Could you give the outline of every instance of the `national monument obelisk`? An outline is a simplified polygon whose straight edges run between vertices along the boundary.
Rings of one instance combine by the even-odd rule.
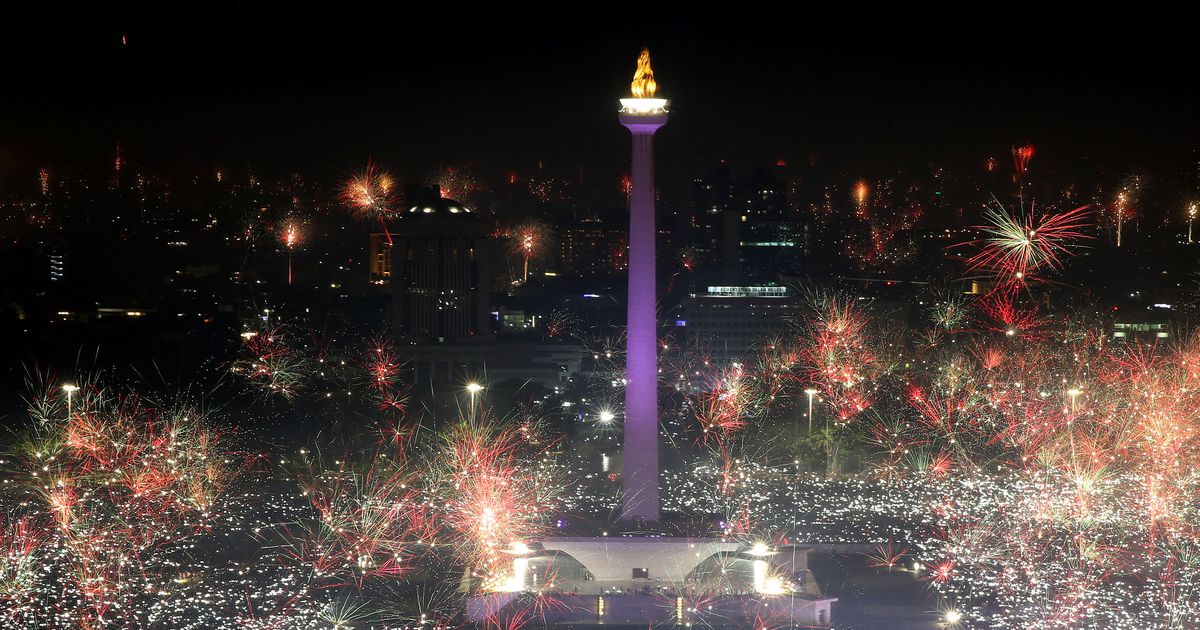
[[[631,131],[632,137],[626,360],[626,377],[621,520],[659,521],[658,436],[658,394],[656,282],[656,222],[653,154],[654,133],[667,122],[667,99],[655,98],[656,89],[648,50],[644,49],[639,56],[636,72],[631,86],[632,98],[621,98],[620,123]]]
[[[808,587],[794,584],[790,576],[800,566],[807,572],[807,549],[787,555],[762,543],[748,544],[734,538],[662,536],[662,527],[641,527],[660,521],[656,274],[656,222],[653,171],[653,136],[667,121],[667,100],[657,97],[648,51],[641,51],[630,97],[621,99],[620,123],[632,132],[624,445],[621,521],[635,526],[611,537],[606,529],[597,536],[574,536],[560,530],[530,545],[516,540],[506,552],[514,555],[512,573],[467,599],[467,617],[481,627],[526,618],[536,605],[546,626],[577,624],[590,627],[623,627],[696,626],[750,627],[767,615],[793,626],[828,625],[830,606],[837,599],[822,596],[811,578]],[[676,597],[674,610],[664,604],[664,594],[709,592],[695,581],[712,572],[697,568],[709,561],[719,561],[723,573],[727,562],[750,562],[753,578],[738,585],[724,576],[717,576],[720,596],[712,598],[708,607],[685,606],[685,597]],[[530,563],[535,561],[544,575],[557,575],[553,582],[538,583]],[[570,590],[560,607],[534,603],[548,601]],[[469,566],[463,576],[468,589],[472,572]]]

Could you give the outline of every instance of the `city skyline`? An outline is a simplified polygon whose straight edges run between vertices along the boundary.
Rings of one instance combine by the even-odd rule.
[[[1127,19],[1121,48],[1095,27],[913,29],[809,16],[738,6],[729,13],[683,5],[611,12],[584,22],[531,14],[356,13],[344,24],[230,4],[168,29],[142,20],[27,34],[8,43],[59,53],[13,72],[20,97],[0,104],[14,131],[0,145],[0,505],[0,623],[30,627],[333,630],[531,630],[554,627],[885,630],[1170,630],[1200,626],[1200,236],[1200,163],[1185,37],[1163,38],[1187,20],[1147,33]]]

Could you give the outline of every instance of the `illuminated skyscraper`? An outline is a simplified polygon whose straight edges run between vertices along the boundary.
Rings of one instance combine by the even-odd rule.
[[[369,244],[369,279],[372,284],[385,285],[391,283],[392,251],[393,244],[388,233],[371,233]]]

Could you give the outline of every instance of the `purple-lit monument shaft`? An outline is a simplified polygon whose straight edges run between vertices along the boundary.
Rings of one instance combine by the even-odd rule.
[[[658,128],[666,123],[667,116],[663,113],[650,115],[621,113],[621,123],[632,132],[632,149],[626,363],[622,519],[643,518],[650,522],[659,520],[658,453],[657,346],[656,273],[656,227],[653,168],[653,137]]]

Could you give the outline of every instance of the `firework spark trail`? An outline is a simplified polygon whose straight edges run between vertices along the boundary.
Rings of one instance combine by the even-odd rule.
[[[699,259],[699,255],[695,248],[689,247],[684,247],[679,250],[679,264],[680,268],[671,275],[666,288],[666,293],[671,294],[674,290],[675,284],[677,279],[684,274],[694,272],[698,264]]]
[[[765,404],[769,407],[777,398],[784,395],[785,390],[794,379],[793,371],[797,368],[800,360],[800,353],[797,347],[787,339],[780,337],[773,337],[763,341],[756,349],[755,355],[757,362],[753,372],[755,379],[760,385]]]
[[[934,323],[938,330],[951,333],[963,331],[970,319],[970,309],[966,299],[960,292],[951,290],[936,296],[931,305],[926,309],[930,320]]]
[[[903,559],[909,553],[909,547],[901,547],[889,539],[885,544],[876,545],[875,551],[869,552],[866,556],[871,563],[870,566],[877,568],[886,568],[890,570],[900,565]]]
[[[734,481],[734,462],[733,437],[748,424],[752,402],[756,394],[752,391],[753,385],[748,382],[741,366],[735,364],[732,368],[717,378],[711,387],[700,395],[693,412],[701,429],[696,440],[702,444],[712,444],[719,456],[723,471],[721,490],[722,494],[728,494]]]
[[[625,271],[628,267],[628,263],[629,243],[627,234],[620,234],[608,244],[608,261],[611,272],[620,272]]]
[[[1125,178],[1112,203],[1116,235],[1116,246],[1121,248],[1124,222],[1135,216],[1142,184],[1140,176],[1132,175]]]
[[[901,198],[893,192],[895,182],[888,180],[882,181],[875,192],[865,180],[859,180],[852,188],[853,213],[845,215],[833,215],[831,201],[826,201],[830,206],[823,220],[828,223],[831,230],[842,232],[838,240],[844,242],[844,254],[862,270],[895,271],[901,264],[917,255],[919,246],[912,236],[925,214],[924,201],[911,189]]]
[[[710,447],[722,463],[723,471],[722,493],[728,494],[735,481],[737,460],[752,453],[748,446],[757,443],[755,436],[746,434],[746,429],[752,425],[760,431],[773,417],[778,399],[784,399],[795,378],[793,371],[800,362],[800,351],[785,338],[773,338],[763,341],[754,351],[755,362],[751,365],[735,362],[725,369],[715,366],[704,351],[678,353],[683,362],[669,371],[676,372],[680,383],[703,383],[698,392],[687,403],[688,415],[695,420],[697,445]],[[674,366],[669,354],[665,365]]]
[[[695,270],[701,261],[701,254],[695,247],[684,247],[679,250],[679,264],[684,271],[691,272]]]
[[[288,284],[291,285],[293,280],[293,256],[295,249],[301,245],[304,239],[303,228],[301,222],[295,218],[288,218],[281,224],[278,237],[281,244],[285,247],[288,257]]]

